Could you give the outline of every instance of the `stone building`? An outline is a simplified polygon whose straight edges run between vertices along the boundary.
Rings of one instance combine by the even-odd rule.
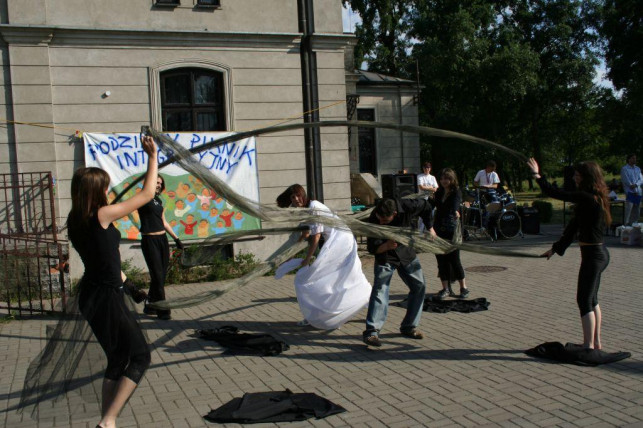
[[[417,121],[417,110],[412,104],[408,81],[392,85],[390,79],[358,71],[357,89],[347,88],[346,54],[355,42],[354,35],[342,33],[341,2],[334,0],[121,0],[0,0],[0,49],[1,75],[0,118],[39,126],[8,123],[0,128],[0,174],[51,171],[57,180],[56,207],[59,224],[70,208],[69,183],[74,169],[84,164],[83,141],[75,137],[76,132],[139,132],[141,125],[151,124],[155,129],[244,131],[267,126],[302,115],[302,32],[299,25],[298,4],[314,5],[314,33],[308,40],[316,57],[319,120],[347,120],[347,93],[361,95],[357,113],[382,121]],[[271,204],[279,192],[292,183],[306,183],[304,132],[300,130],[257,137],[260,201]],[[347,128],[324,128],[320,130],[324,202],[334,209],[347,211],[350,207],[350,173],[361,169],[358,141],[349,139]],[[377,142],[375,175],[419,166],[417,137],[378,130],[374,135]],[[193,93],[192,87],[206,80],[213,93],[203,106],[191,97],[177,110],[174,98]],[[238,244],[235,249],[265,255],[274,245],[267,241]],[[130,244],[122,244],[123,257],[140,256],[139,250],[127,252]]]

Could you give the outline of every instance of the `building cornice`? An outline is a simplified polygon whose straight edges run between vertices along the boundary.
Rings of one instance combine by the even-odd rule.
[[[263,32],[259,33],[243,32],[227,32],[179,30],[137,30],[94,28],[77,28],[57,26],[32,26],[5,24],[0,24],[0,35],[7,44],[14,45],[27,45],[118,46],[148,46],[171,47],[208,47],[298,49],[302,37],[302,33],[277,33]],[[318,33],[313,36],[313,49],[320,50],[341,48],[355,43],[355,37],[351,34],[322,34]]]

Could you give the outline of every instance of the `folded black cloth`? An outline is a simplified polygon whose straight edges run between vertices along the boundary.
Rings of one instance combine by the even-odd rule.
[[[294,393],[287,389],[286,391],[274,391],[244,394],[242,398],[236,398],[209,413],[203,417],[210,422],[227,423],[254,423],[299,421],[308,419],[312,417],[319,419],[347,411],[342,407],[337,405],[324,398],[312,393]]]
[[[466,313],[488,310],[490,303],[486,298],[479,298],[468,300],[443,300],[439,301],[426,298],[422,309],[427,312],[445,313],[451,311]]]
[[[424,301],[423,306],[423,311],[429,312],[444,313],[452,311],[466,313],[488,310],[490,303],[484,298],[479,298],[468,300],[438,300],[433,298],[433,296],[427,296]],[[407,308],[407,300],[395,303],[395,305]]]
[[[289,349],[289,345],[283,341],[279,340],[268,334],[260,334],[238,333],[238,328],[231,326],[224,326],[214,329],[195,330],[196,336],[204,339],[216,341],[222,346],[235,351],[242,351],[260,354],[266,356],[272,356],[277,355]]]
[[[621,352],[607,353],[602,350],[592,349],[586,349],[581,345],[569,343],[565,345],[559,342],[546,342],[533,348],[526,350],[525,354],[535,357],[553,360],[561,362],[584,366],[595,366],[615,362],[631,357],[631,353],[627,352]]]

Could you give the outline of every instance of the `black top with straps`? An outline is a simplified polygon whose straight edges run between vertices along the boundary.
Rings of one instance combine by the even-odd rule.
[[[537,181],[542,190],[547,196],[575,204],[574,209],[574,215],[566,227],[561,238],[552,247],[555,252],[562,256],[574,239],[577,234],[579,242],[594,244],[602,243],[605,226],[605,215],[600,202],[600,198],[598,194],[578,190],[574,191],[567,191],[552,187],[547,181],[543,175]]]
[[[161,199],[156,195],[152,200],[138,209],[141,225],[140,232],[144,234],[160,232],[165,230],[163,222],[163,207]]]

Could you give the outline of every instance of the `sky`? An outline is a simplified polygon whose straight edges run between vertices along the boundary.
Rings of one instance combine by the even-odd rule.
[[[351,9],[344,6],[342,14],[343,27],[343,31],[351,33],[355,31],[355,25],[361,22],[360,16],[351,10]],[[605,63],[602,61],[596,68],[594,82],[603,87],[614,89],[611,81],[605,77],[607,72]],[[362,63],[362,69],[367,69],[367,63]]]

